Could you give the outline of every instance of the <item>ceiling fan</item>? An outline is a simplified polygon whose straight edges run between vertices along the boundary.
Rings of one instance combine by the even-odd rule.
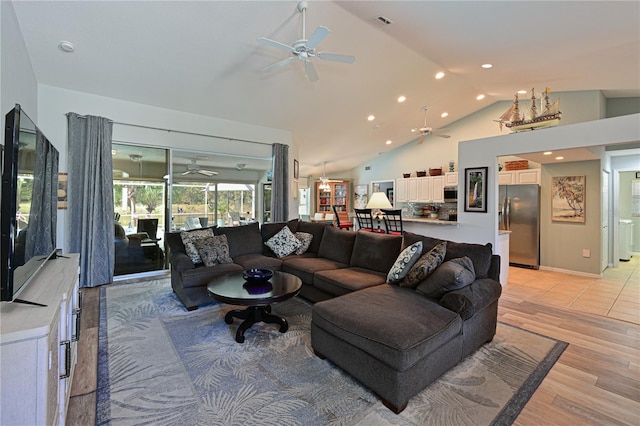
[[[426,116],[428,107],[425,106],[422,108],[424,112],[424,127],[411,129],[411,132],[415,133],[420,132],[420,137],[418,140],[418,144],[422,144],[424,140],[427,135],[431,135],[444,138],[450,138],[451,136],[441,132],[448,131],[448,129],[442,128],[443,129],[434,130],[430,127],[427,126],[427,120]]]
[[[330,179],[326,177],[326,172],[325,170],[326,162],[327,161],[323,162],[323,175],[316,180],[321,182],[321,183],[318,187],[318,189],[326,192],[330,192],[331,191],[331,187],[328,183],[335,182],[343,182],[340,180],[336,180]]]
[[[197,159],[192,159],[190,165],[189,163],[186,167],[186,171],[181,174],[182,176],[193,174],[200,174],[206,176],[214,176],[218,175],[218,172],[201,168],[201,167],[196,164]]]
[[[302,38],[294,42],[291,46],[263,37],[257,38],[259,42],[290,52],[293,56],[275,63],[262,70],[268,72],[283,67],[297,59],[304,61],[305,74],[310,81],[317,81],[319,78],[311,59],[313,58],[352,64],[355,60],[355,56],[327,53],[322,53],[315,50],[319,43],[328,35],[330,31],[327,27],[319,26],[310,37],[306,40],[306,19],[307,1],[301,1],[297,7],[302,14]]]

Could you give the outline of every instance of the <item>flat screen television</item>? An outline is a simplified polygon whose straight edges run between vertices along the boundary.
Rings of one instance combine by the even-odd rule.
[[[0,218],[1,278],[0,301],[23,301],[17,297],[48,260],[56,256],[56,241],[58,174],[59,153],[42,132],[17,104],[6,116]]]

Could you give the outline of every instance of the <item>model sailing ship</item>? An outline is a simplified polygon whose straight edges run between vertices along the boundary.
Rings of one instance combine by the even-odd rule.
[[[557,126],[561,117],[561,113],[559,110],[559,99],[557,99],[551,104],[549,98],[550,89],[547,87],[544,92],[543,105],[541,105],[543,109],[542,113],[538,116],[537,101],[533,88],[531,91],[531,101],[529,117],[525,118],[525,114],[520,112],[518,95],[516,93],[513,105],[497,120],[502,131],[503,124],[513,132],[517,132],[542,128]]]

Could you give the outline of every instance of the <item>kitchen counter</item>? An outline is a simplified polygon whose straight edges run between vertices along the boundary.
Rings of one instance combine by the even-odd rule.
[[[458,222],[454,221],[441,220],[437,219],[430,219],[422,217],[407,217],[403,216],[402,219],[403,222],[411,222],[430,225],[451,226],[458,226]]]

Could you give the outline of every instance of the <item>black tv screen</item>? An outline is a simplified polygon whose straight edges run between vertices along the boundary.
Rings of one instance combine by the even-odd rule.
[[[56,149],[17,103],[15,107],[6,116],[5,140],[2,176],[2,196],[0,225],[1,235],[1,280],[0,301],[13,301],[42,267],[48,259],[55,255],[57,214],[57,180],[59,155]]]

